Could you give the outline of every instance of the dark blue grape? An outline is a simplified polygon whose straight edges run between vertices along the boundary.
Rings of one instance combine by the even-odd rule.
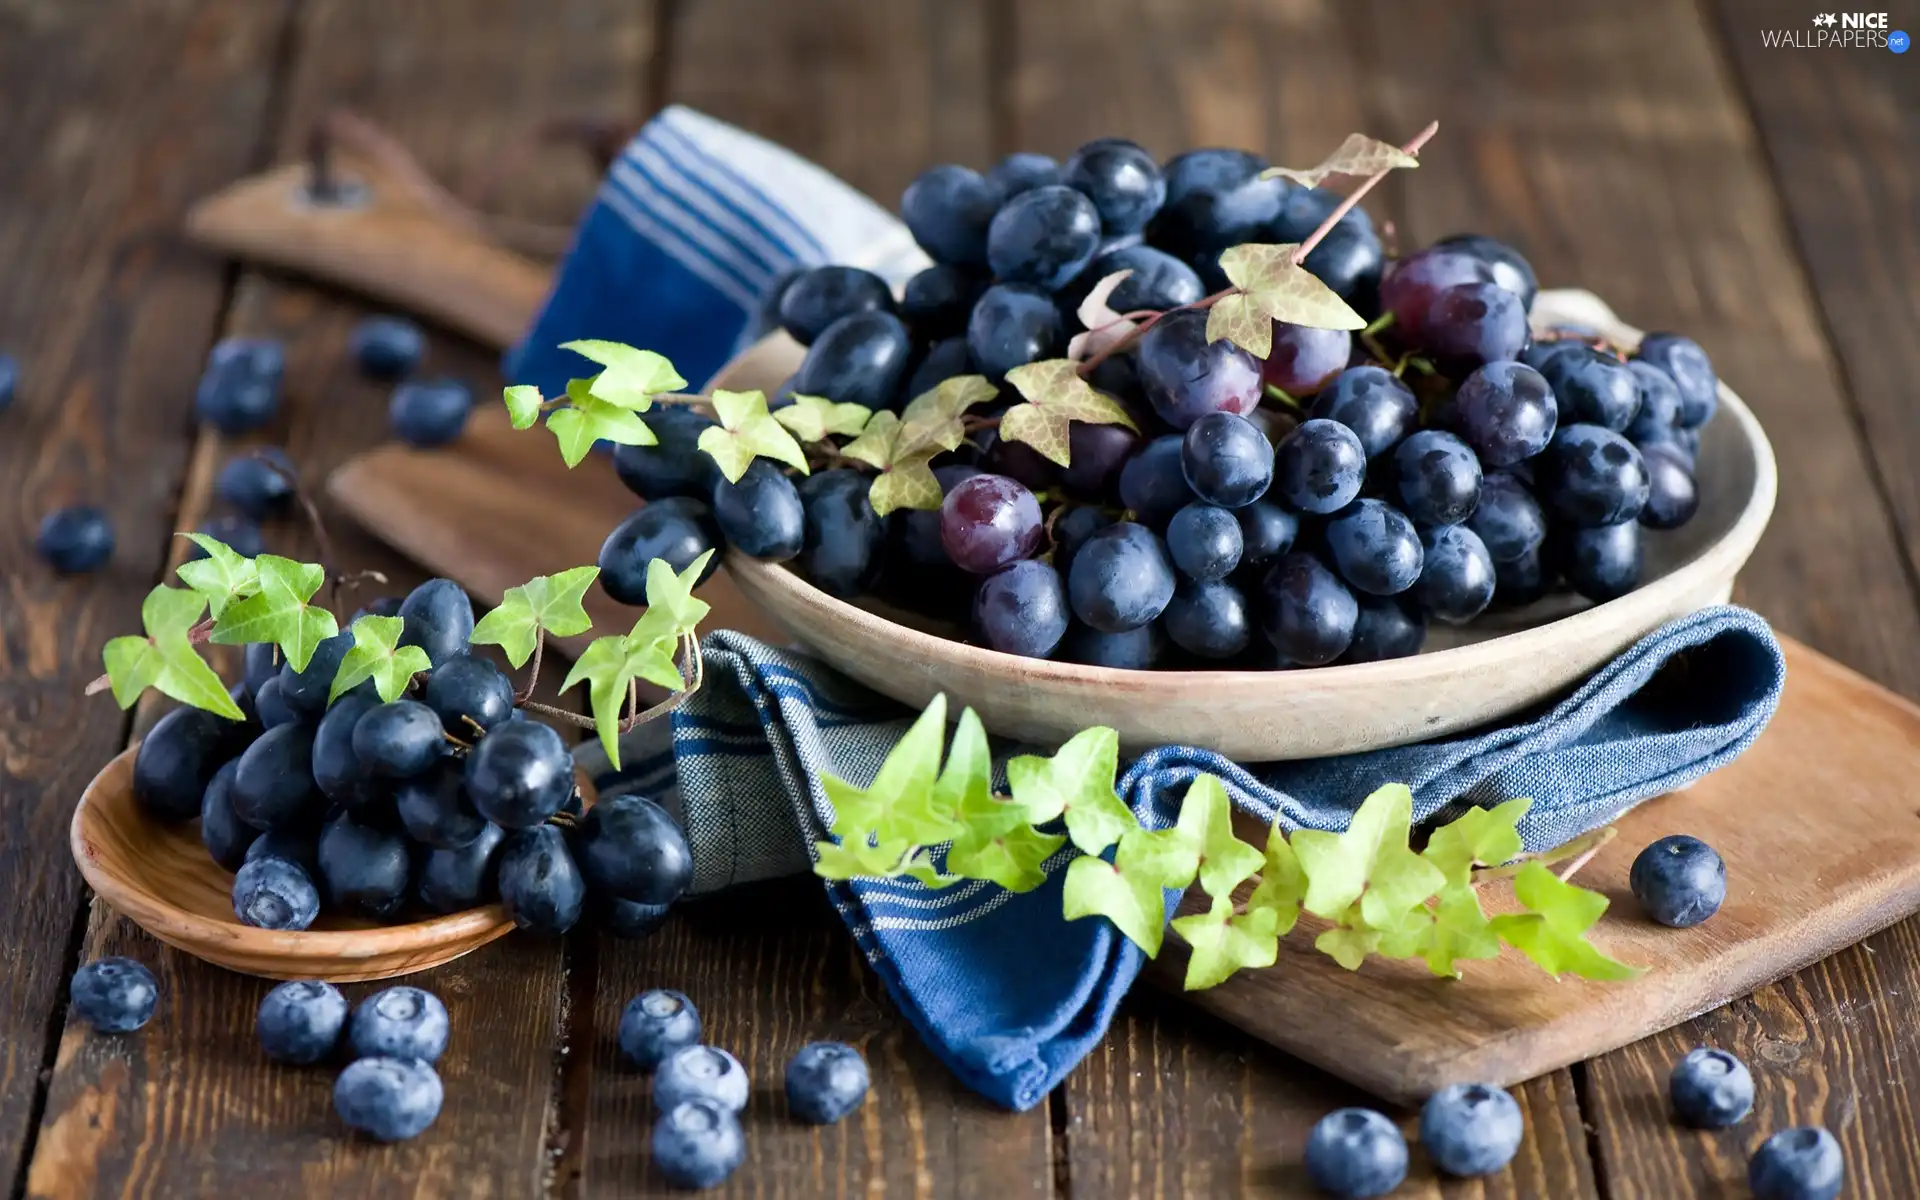
[[[1481,539],[1495,564],[1512,561],[1537,548],[1547,535],[1547,520],[1537,500],[1523,482],[1506,472],[1494,472],[1484,477],[1478,503],[1467,524]]]
[[[1207,341],[1207,313],[1192,310],[1175,313],[1157,322],[1141,339],[1135,355],[1144,394],[1158,416],[1177,430],[1184,430],[1207,413],[1226,412],[1245,416],[1256,408],[1263,393],[1261,362],[1228,340]]]
[[[418,701],[403,698],[389,703],[380,704],[366,711],[355,724],[351,739],[354,753],[373,775],[392,779],[410,778],[427,770],[446,754],[448,746],[440,719],[433,709]]]
[[[747,556],[764,561],[783,562],[798,556],[804,545],[804,510],[797,487],[773,462],[755,458],[737,484],[722,477],[715,485],[713,497],[713,517],[727,543]]]
[[[833,596],[848,598],[866,592],[878,575],[882,564],[887,524],[875,514],[869,498],[870,480],[850,468],[836,468],[809,476],[799,488],[805,514],[805,543],[799,562],[802,572],[816,586]]]
[[[802,345],[809,345],[829,326],[844,317],[858,313],[894,312],[893,296],[885,281],[871,272],[856,267],[829,265],[810,269],[791,282],[782,293],[779,306],[779,320],[786,332]]]
[[[1211,582],[1223,579],[1239,566],[1244,548],[1241,527],[1230,510],[1213,505],[1196,502],[1185,506],[1172,517],[1167,527],[1166,539],[1170,556],[1176,568],[1190,579],[1200,582]]]
[[[940,513],[938,509],[924,510],[911,509],[902,511],[898,521],[900,548],[907,562],[915,566],[939,568],[953,565],[940,538]],[[934,468],[935,479],[941,484],[943,496],[959,483],[981,473],[977,468],[963,464],[949,464]]]
[[[202,709],[182,707],[166,713],[143,738],[136,753],[132,787],[135,798],[150,815],[169,820],[188,820],[200,812],[202,799],[219,768],[235,755],[234,734],[239,725]]]
[[[420,698],[438,715],[447,732],[467,741],[509,719],[514,711],[514,690],[511,680],[493,662],[469,655],[451,659],[432,671]]]
[[[1318,392],[1346,369],[1352,357],[1352,339],[1349,330],[1325,329],[1276,321],[1271,324],[1271,349],[1262,366],[1263,382],[1293,397],[1309,396]]]
[[[1371,364],[1347,368],[1319,391],[1310,410],[1311,418],[1337,421],[1358,435],[1367,459],[1375,459],[1401,441],[1418,423],[1419,405],[1408,385],[1385,369]]]
[[[1512,247],[1486,235],[1462,233],[1448,236],[1433,244],[1435,248],[1467,254],[1479,260],[1489,268],[1496,283],[1519,296],[1525,309],[1530,311],[1538,286],[1536,274],[1527,259]]]
[[[975,462],[986,473],[1004,476],[1035,492],[1051,490],[1059,483],[1062,468],[1028,444],[1001,438],[997,430],[985,430],[975,439],[982,448]]]
[[[1343,508],[1358,496],[1366,474],[1366,453],[1357,435],[1343,424],[1327,419],[1308,419],[1283,438],[1275,450],[1273,498],[1303,513],[1330,514]]]
[[[574,794],[575,782],[572,759],[562,738],[550,727],[531,720],[506,722],[488,733],[466,757],[465,778],[468,796],[481,815],[504,828],[519,829],[539,825],[561,809]]]
[[[228,338],[217,343],[210,352],[208,363],[196,388],[195,405],[199,418],[229,436],[243,434],[269,423],[278,412],[285,361],[284,350],[278,342],[261,338]]]
[[[1000,189],[1003,196],[1009,199],[1029,189],[1061,183],[1061,165],[1049,156],[1035,153],[1016,152],[1003,158],[988,171],[986,179]]]
[[[1429,430],[1412,433],[1395,449],[1393,461],[1400,509],[1421,525],[1455,524],[1469,518],[1477,504],[1482,481],[1482,468],[1473,450],[1453,434]]]
[[[1217,256],[1227,248],[1244,243],[1270,241],[1273,229],[1281,217],[1293,185],[1281,178],[1261,179],[1256,176],[1234,186],[1189,189],[1177,200],[1168,200],[1151,224],[1148,235],[1153,244],[1199,267],[1198,259],[1217,269]]]
[[[278,675],[281,661],[279,647],[272,643],[248,643],[243,650],[243,681],[248,691],[257,697],[266,684]]]
[[[1717,377],[1710,360],[1702,348],[1694,341],[1681,335],[1659,332],[1646,334],[1635,355],[1666,372],[1676,385],[1682,402],[1679,423],[1681,428],[1691,430],[1700,428],[1711,418],[1717,406]]]
[[[1412,521],[1400,511],[1377,499],[1359,499],[1331,518],[1325,528],[1326,543],[1340,574],[1348,584],[1362,592],[1379,596],[1395,595],[1412,586],[1422,573],[1423,554],[1421,541]]]
[[[231,806],[231,787],[239,766],[237,760],[231,760],[221,767],[206,788],[200,809],[200,831],[203,844],[214,861],[227,871],[236,871],[245,860],[246,851],[259,836],[260,832],[240,819]]]
[[[1596,425],[1578,424],[1562,427],[1551,443],[1545,465],[1541,495],[1557,514],[1581,526],[1600,526],[1635,520],[1645,505],[1650,487],[1645,459],[1634,446],[1618,434]]]
[[[447,758],[427,771],[401,782],[394,794],[396,812],[409,837],[422,846],[437,849],[452,849],[467,845],[492,826],[475,809],[465,792],[464,763]]]
[[[395,436],[413,447],[425,449],[445,446],[459,438],[472,411],[473,399],[471,391],[465,383],[451,378],[413,383],[403,383],[394,390],[389,406],[390,423]]]
[[[1631,518],[1617,523],[1592,527],[1562,526],[1556,528],[1554,554],[1561,573],[1572,588],[1581,595],[1596,602],[1612,600],[1630,592],[1638,585],[1643,565],[1643,551],[1639,523]]]
[[[984,578],[975,594],[972,625],[990,648],[1005,653],[1034,658],[1049,658],[1065,634],[1069,621],[1069,610],[1061,577],[1053,566],[1027,558]]]
[[[1443,525],[1424,531],[1424,561],[1420,576],[1411,591],[1430,616],[1449,624],[1463,624],[1482,613],[1492,601],[1495,588],[1494,564],[1480,538],[1464,525]]]
[[[285,452],[276,447],[264,447],[234,457],[224,464],[216,479],[216,491],[220,498],[240,512],[256,520],[261,520],[284,513],[290,507],[294,489],[295,468]]]
[[[905,285],[899,311],[919,339],[945,338],[964,333],[971,310],[989,283],[986,277],[977,272],[946,264],[935,264],[909,278]]]
[[[1487,467],[1508,466],[1541,453],[1550,441],[1558,423],[1555,398],[1542,374],[1520,362],[1490,362],[1470,374],[1461,384],[1450,408],[1453,426]]]
[[[426,336],[416,323],[405,317],[393,315],[378,315],[364,319],[356,325],[350,335],[349,351],[362,372],[373,379],[397,380],[411,373],[425,355]]]
[[[1495,562],[1495,603],[1502,608],[1518,607],[1533,603],[1546,595],[1555,581],[1556,575],[1549,565],[1544,543],[1508,562]]]
[[[1234,511],[1241,526],[1243,546],[1241,562],[1244,567],[1259,567],[1270,563],[1291,549],[1299,533],[1299,517],[1270,501],[1257,501]]]
[[[1462,284],[1494,281],[1491,269],[1477,258],[1457,251],[1430,247],[1394,262],[1382,277],[1379,294],[1382,310],[1393,315],[1392,329],[1395,339],[1403,344],[1419,346],[1424,344],[1426,317],[1436,297],[1449,288]]]
[[[235,514],[219,514],[203,521],[196,531],[221,543],[242,557],[253,558],[264,552],[264,537],[259,525],[251,518]],[[208,557],[208,552],[196,543],[190,545],[186,555],[186,561],[195,561]]]
[[[1364,315],[1378,310],[1378,292],[1385,262],[1384,248],[1378,236],[1370,229],[1343,221],[1330,231],[1303,260],[1303,267]]]
[[[1261,581],[1259,603],[1264,634],[1275,650],[1288,662],[1303,666],[1321,666],[1339,657],[1350,646],[1358,616],[1358,605],[1353,595],[1327,566],[1311,554],[1295,551],[1279,557]]]
[[[1108,235],[1134,233],[1143,230],[1161,206],[1167,189],[1158,164],[1141,146],[1121,138],[1103,138],[1083,145],[1062,165],[1062,183],[1085,194],[1096,208],[1101,226]]]
[[[436,578],[419,585],[402,601],[398,613],[404,623],[398,646],[415,646],[424,650],[432,664],[437,667],[453,658],[465,655],[470,651],[470,637],[475,624],[471,599],[460,585],[450,579]]]
[[[507,836],[497,861],[497,879],[501,903],[518,928],[537,934],[553,936],[564,933],[577,922],[585,904],[586,883],[568,848],[563,831],[556,826],[542,825],[514,831]]]
[[[381,920],[396,913],[407,897],[411,874],[411,853],[405,835],[363,820],[353,813],[344,813],[327,822],[318,843],[319,879],[331,909]]]
[[[696,445],[702,431],[717,424],[712,419],[684,405],[661,404],[646,415],[646,424],[656,437],[657,446],[616,445],[613,453],[614,467],[622,482],[635,494],[645,500],[660,500],[677,495],[705,499],[719,475],[713,459]]]
[[[1269,165],[1266,159],[1245,150],[1221,148],[1201,148],[1184,152],[1167,161],[1162,168],[1166,189],[1165,204],[1175,204],[1193,192],[1218,192],[1231,190],[1252,180]]]
[[[457,848],[431,850],[421,857],[415,893],[421,905],[432,912],[446,914],[477,907],[497,898],[497,859],[505,838],[505,831],[489,822],[475,839]]]
[[[1552,389],[1558,406],[1560,425],[1583,424],[1599,425],[1615,432],[1625,431],[1637,415],[1640,402],[1640,388],[1635,376],[1625,363],[1610,355],[1583,345],[1554,356],[1541,370]]]
[[[1054,543],[1054,565],[1064,578],[1070,570],[1072,557],[1087,538],[1112,524],[1112,520],[1099,508],[1090,506],[1074,506],[1067,508],[1052,520],[1051,533]]]
[[[701,554],[718,549],[722,541],[710,507],[701,501],[685,497],[672,497],[649,503],[615,527],[604,542],[598,556],[600,586],[612,599],[627,605],[645,605],[647,565],[656,558],[665,560],[676,572],[685,571]],[[716,552],[699,578],[703,583],[718,566],[720,555]]]
[[[255,698],[255,711],[263,730],[297,721],[302,715],[283,699],[281,683],[277,675],[261,687]]]
[[[1183,456],[1184,437],[1177,434],[1167,434],[1150,441],[1122,465],[1118,488],[1121,504],[1132,511],[1140,522],[1150,528],[1163,528],[1175,512],[1196,498],[1184,475]]]
[[[1546,374],[1546,364],[1560,355],[1583,345],[1582,341],[1569,337],[1542,336],[1531,341],[1518,360]]]
[[[1071,494],[1091,500],[1103,499],[1114,493],[1121,470],[1142,444],[1141,435],[1120,425],[1090,423],[1075,421],[1069,427],[1069,465],[1059,471],[1060,484]]]
[[[1175,583],[1173,567],[1163,542],[1148,527],[1125,521],[1108,527],[1088,538],[1074,554],[1068,580],[1068,593],[1074,615],[1087,625],[1113,634],[1145,624],[1159,616],[1171,598]]]
[[[1074,621],[1054,655],[1057,660],[1092,666],[1131,670],[1149,670],[1160,660],[1166,640],[1157,622],[1114,633],[1103,632]]]
[[[1162,616],[1167,638],[1182,650],[1201,658],[1214,660],[1232,658],[1246,649],[1251,637],[1251,624],[1245,597],[1238,587],[1222,581],[1197,582],[1189,580],[1178,585]]]
[[[889,311],[857,312],[832,323],[817,335],[792,380],[795,394],[818,395],[839,403],[855,403],[876,411],[890,406],[910,373],[912,343],[905,325]]]
[[[296,671],[290,659],[283,661],[278,677],[280,699],[285,705],[301,715],[317,719],[326,711],[331,686],[338,673],[341,661],[354,644],[354,636],[348,628],[321,642],[310,657],[304,670]]]
[[[383,797],[388,789],[375,781],[371,768],[360,759],[353,746],[353,731],[359,720],[380,703],[377,697],[350,693],[341,697],[328,708],[315,729],[310,759],[315,784],[331,804],[355,808]]]
[[[1473,282],[1448,287],[1433,298],[1422,320],[1422,346],[1444,364],[1461,369],[1470,369],[1492,362],[1515,359],[1528,342],[1529,332],[1525,309],[1518,295],[1493,282]]]
[[[1341,193],[1325,187],[1294,187],[1288,191],[1281,212],[1272,229],[1272,240],[1279,242],[1300,243],[1312,234],[1345,199]],[[1372,232],[1372,222],[1365,210],[1355,207],[1342,216],[1336,228],[1345,227]]]
[[[1624,431],[1624,435],[1638,447],[1660,442],[1676,444],[1680,432],[1681,398],[1677,387],[1664,371],[1643,360],[1633,359],[1626,364],[1633,374],[1639,390],[1639,407],[1633,420]]]
[[[259,830],[275,830],[313,823],[327,807],[312,774],[312,751],[315,727],[304,722],[267,729],[241,755],[231,789],[230,801],[237,816]]]
[[[1089,264],[1100,245],[1100,218],[1093,203],[1078,190],[1056,185],[1031,189],[1010,200],[992,220],[988,240],[988,260],[997,278],[1004,282],[1031,284],[1050,291],[1063,287]]]
[[[1075,308],[1094,285],[1107,276],[1123,270],[1132,271],[1131,275],[1117,286],[1108,298],[1108,306],[1119,314],[1140,309],[1166,310],[1196,302],[1206,295],[1198,275],[1185,262],[1150,246],[1134,245],[1111,250],[1096,257],[1068,290]]]
[[[115,536],[111,522],[102,510],[89,506],[73,506],[51,512],[41,521],[34,546],[42,559],[59,572],[73,574],[90,572],[105,564],[111,557],[115,548]]]
[[[1648,498],[1638,517],[1641,524],[1655,529],[1672,529],[1683,525],[1693,517],[1699,506],[1699,497],[1693,473],[1693,460],[1677,445],[1660,441],[1641,449],[1649,480]]]
[[[941,164],[922,172],[904,191],[901,202],[901,217],[918,243],[936,262],[975,267],[986,266],[988,226],[1004,200],[1000,188],[973,170],[956,164]]]
[[[1356,596],[1358,611],[1352,639],[1347,649],[1338,661],[1342,663],[1365,663],[1407,657],[1417,654],[1424,643],[1427,630],[1426,618],[1417,605],[1405,597]]]
[[[946,337],[931,346],[903,387],[902,393],[909,401],[932,390],[948,379],[973,373],[974,367],[965,336]]]
[[[1007,283],[990,286],[974,306],[967,327],[967,343],[975,368],[997,384],[1011,368],[1053,356],[1063,344],[1064,323],[1059,309],[1046,291],[1025,284]]]
[[[573,852],[583,878],[600,893],[643,904],[669,905],[681,897],[693,880],[693,857],[680,827],[662,807],[647,797],[629,793],[604,799],[590,808],[575,831]]]
[[[1195,495],[1208,502],[1227,508],[1239,508],[1263,497],[1272,483],[1275,461],[1274,449],[1259,428],[1246,418],[1230,413],[1219,412],[1207,414],[1189,426],[1183,438],[1181,460],[1183,475]]]
[[[317,816],[312,822],[263,832],[246,851],[244,861],[248,863],[269,859],[277,859],[296,867],[311,880],[318,877],[318,839],[322,828]]]

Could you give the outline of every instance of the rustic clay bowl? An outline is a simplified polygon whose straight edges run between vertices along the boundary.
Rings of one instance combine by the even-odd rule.
[[[1461,731],[1528,707],[1566,689],[1653,629],[1674,618],[1729,599],[1734,578],[1761,536],[1776,501],[1777,477],[1773,451],[1752,412],[1722,384],[1720,411],[1705,429],[1699,457],[1702,504],[1696,517],[1683,529],[1648,535],[1643,585],[1627,596],[1597,606],[1563,595],[1459,629],[1434,626],[1423,654],[1389,662],[1286,671],[1131,671],[1021,658],[966,644],[903,623],[914,618],[832,598],[787,568],[730,555],[727,565],[740,591],[774,617],[789,633],[844,673],[916,709],[943,692],[955,707],[971,706],[994,733],[1033,742],[1057,742],[1090,725],[1111,726],[1130,747],[1177,743],[1207,747],[1244,761],[1281,760],[1356,752],[1410,743]],[[725,370],[714,386],[771,391],[797,366],[803,350],[782,334],[758,343]],[[1631,345],[1641,336],[1589,292],[1544,291],[1533,307],[1536,326],[1578,322]]]
[[[309,979],[348,982],[393,978],[437,966],[478,948],[513,930],[513,923],[498,904],[397,926],[323,914],[312,929],[296,932],[259,929],[241,924],[234,915],[231,898],[232,875],[212,860],[200,840],[196,821],[168,823],[149,815],[134,798],[132,784],[136,746],[118,755],[87,786],[70,825],[70,849],[88,884],[109,905],[161,941],[194,956],[241,973],[280,980]],[[590,786],[582,780],[583,793],[592,801]]]

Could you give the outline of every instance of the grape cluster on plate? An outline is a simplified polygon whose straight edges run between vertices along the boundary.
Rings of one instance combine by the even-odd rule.
[[[844,458],[797,480],[769,460],[729,483],[693,447],[709,418],[682,410],[655,424],[660,446],[619,448],[615,459],[628,486],[670,511],[635,517],[650,552],[722,538],[746,555],[794,564],[816,586],[841,598],[872,594],[901,607],[964,623],[975,641],[1007,653],[1116,667],[1309,666],[1415,654],[1430,622],[1467,623],[1492,606],[1527,605],[1561,584],[1596,602],[1634,589],[1643,567],[1642,530],[1675,528],[1695,513],[1698,433],[1716,408],[1716,374],[1698,344],[1674,334],[1651,334],[1631,355],[1588,330],[1557,329],[1536,338],[1528,324],[1536,276],[1519,252],[1483,235],[1459,235],[1395,260],[1360,207],[1334,218],[1342,196],[1265,173],[1267,162],[1241,150],[1201,149],[1159,163],[1133,142],[1102,138],[1064,161],[1016,153],[983,175],[958,164],[932,167],[905,190],[902,217],[935,264],[911,278],[897,298],[877,275],[847,266],[816,267],[785,282],[770,303],[806,358],[770,401],[775,410],[800,395],[895,412],[954,376],[983,375],[1001,397],[966,414],[967,441],[930,461],[945,500],[935,509],[875,514],[869,475]],[[1137,427],[1073,420],[1067,466],[1004,434],[996,419],[1018,400],[1007,372],[1068,353],[1089,296],[1106,279],[1105,312],[1135,325],[1114,350],[1078,347],[1079,374],[1122,406]],[[1275,322],[1264,362],[1229,338],[1209,337],[1209,307],[1234,292],[1220,256],[1238,245],[1286,248],[1312,242],[1302,264],[1367,324],[1358,332]]]
[[[468,650],[475,623],[469,596],[456,584],[442,578],[423,584],[401,601],[377,600],[366,612],[405,621],[400,644],[421,648],[432,667],[415,693],[384,703],[369,680],[330,701],[330,688],[355,640],[351,627],[321,642],[301,671],[267,642],[246,646],[244,679],[231,692],[248,719],[236,723],[204,708],[181,707],[161,718],[138,746],[133,775],[134,796],[148,812],[172,821],[199,817],[201,839],[217,864],[234,873],[231,899],[240,922],[268,929],[305,930],[323,913],[385,922],[403,919],[408,912],[452,913],[499,901],[519,927],[542,933],[562,933],[587,913],[619,936],[651,933],[691,881],[692,859],[682,832],[662,807],[639,795],[608,796],[584,811],[569,747],[552,727],[528,718],[506,673]]]

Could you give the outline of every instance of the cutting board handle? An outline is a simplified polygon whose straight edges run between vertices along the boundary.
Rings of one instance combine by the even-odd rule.
[[[194,204],[186,217],[186,230],[197,242],[241,259],[302,273],[361,293],[504,350],[528,330],[552,284],[552,266],[501,245],[486,226],[435,185],[402,150],[364,122],[347,114],[334,114],[315,132],[318,149],[310,162],[288,164],[238,182]]]

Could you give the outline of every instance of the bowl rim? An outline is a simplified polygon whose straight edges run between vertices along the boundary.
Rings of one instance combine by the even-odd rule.
[[[1550,652],[1565,639],[1604,634],[1624,608],[1659,606],[1714,579],[1732,579],[1760,541],[1777,501],[1778,469],[1774,451],[1757,417],[1732,389],[1722,382],[1716,385],[1722,418],[1737,424],[1754,467],[1753,489],[1731,527],[1694,557],[1666,575],[1621,597],[1534,625],[1472,643],[1379,662],[1325,666],[1303,671],[1188,670],[1166,671],[1102,667],[1012,655],[919,630],[823,592],[787,566],[730,554],[726,566],[751,589],[778,595],[780,604],[765,606],[778,620],[787,605],[809,610],[813,618],[844,624],[850,636],[891,639],[903,657],[983,674],[1000,674],[1016,669],[1025,683],[1089,690],[1105,687],[1137,687],[1142,679],[1156,679],[1184,689],[1229,689],[1236,693],[1290,686],[1302,690],[1344,685],[1403,684],[1472,672],[1508,663],[1517,656]],[[1605,313],[1604,332],[1635,345],[1644,334],[1615,317],[1593,294],[1570,289],[1556,294],[1571,303],[1590,301]]]
[[[149,888],[107,870],[93,852],[86,830],[90,806],[110,788],[126,788],[128,803],[137,803],[131,796],[133,763],[141,743],[137,740],[103,766],[84,789],[69,824],[70,852],[90,888],[116,911],[162,941],[190,951],[215,947],[264,958],[344,962],[438,950],[509,930],[513,923],[499,903],[403,924],[348,930],[268,930],[206,917],[174,905]]]

